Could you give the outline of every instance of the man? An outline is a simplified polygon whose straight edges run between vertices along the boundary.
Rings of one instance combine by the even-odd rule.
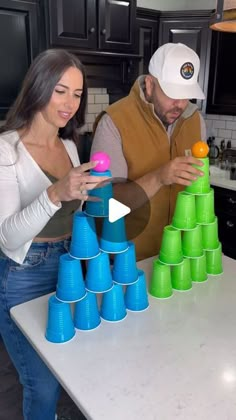
[[[201,162],[191,156],[191,147],[197,140],[206,140],[206,133],[204,121],[195,104],[191,103],[188,99],[204,99],[204,95],[197,81],[200,64],[199,58],[195,52],[184,44],[169,43],[159,47],[152,57],[149,64],[149,74],[141,76],[135,82],[128,96],[109,106],[104,114],[99,116],[91,150],[91,154],[99,150],[105,151],[111,158],[111,170],[113,177],[121,177],[133,181],[143,189],[151,208],[149,220],[144,230],[134,239],[138,260],[158,254],[164,226],[170,223],[173,215],[177,193],[199,176],[203,175],[200,169]],[[129,182],[114,186],[115,197],[129,206],[128,197],[133,198]],[[127,223],[135,224],[140,223],[142,216],[141,207],[145,201],[141,197],[140,202],[136,201],[135,208],[140,207],[140,212],[134,214],[127,217]],[[195,168],[192,164],[199,165],[199,169]]]

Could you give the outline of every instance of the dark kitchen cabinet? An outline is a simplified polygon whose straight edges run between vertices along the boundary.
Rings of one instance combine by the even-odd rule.
[[[194,11],[165,12],[161,13],[159,37],[159,45],[162,45],[168,42],[181,43],[185,44],[194,50],[199,56],[201,65],[199,75],[199,83],[207,97],[208,78],[210,57],[211,39],[212,32],[209,28],[209,22],[213,12],[208,10],[204,11],[196,10]],[[197,101],[199,108],[205,111],[206,101]]]
[[[236,49],[236,33],[225,33],[212,31],[212,43],[210,65],[207,105],[206,112],[212,114],[236,115],[236,85],[235,81],[236,67],[235,58],[234,54]]]
[[[39,17],[40,9],[38,2],[28,1],[6,0],[0,0],[0,89],[0,119],[4,119],[5,115],[18,93],[23,79],[32,60],[39,52],[44,47],[43,30],[41,26]]]
[[[158,46],[158,40],[159,22],[160,12],[158,11],[141,8],[137,8],[136,21],[136,34],[135,38],[136,44],[135,48],[137,53],[142,57],[138,65],[138,74],[148,74],[148,65],[151,57],[157,48]]]
[[[232,258],[236,259],[236,248],[235,244],[236,232],[236,191],[231,190],[215,186],[213,186],[214,190],[215,200],[215,213],[218,218],[218,222],[219,238],[222,244],[222,250],[224,254]]]
[[[48,24],[49,42],[50,46],[60,46],[99,51],[126,52],[134,52],[134,46],[135,24],[136,4],[136,0],[78,0],[50,0],[45,3],[47,11],[49,26]]]

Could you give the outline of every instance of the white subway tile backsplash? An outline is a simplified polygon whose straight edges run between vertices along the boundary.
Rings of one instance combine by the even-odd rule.
[[[85,119],[85,125],[81,128],[80,132],[93,131],[93,125],[96,118],[99,113],[106,109],[109,104],[109,96],[107,93],[107,89],[105,88],[89,88],[88,91],[88,104]]]
[[[219,115],[219,118],[220,120],[231,121],[235,118],[234,117],[229,115]]]
[[[103,90],[103,88],[88,88],[88,93],[91,94],[100,94],[104,93]]]
[[[99,114],[102,110],[101,104],[88,104],[87,111],[88,114]]]
[[[89,114],[87,113],[85,117],[86,124],[87,123],[94,123],[96,116],[95,114]]]
[[[236,121],[226,121],[226,129],[232,130],[236,130]]]
[[[219,116],[220,115],[208,114],[206,116],[207,119],[215,120],[219,120],[220,119]]]
[[[226,122],[222,120],[214,120],[213,123],[213,128],[221,129],[225,129],[226,127]]]
[[[108,106],[109,102],[109,95],[105,94],[97,94],[95,97],[95,103],[100,104],[107,104]]]
[[[91,94],[88,94],[88,104],[94,104],[95,102],[95,95]]]
[[[231,130],[229,130],[219,129],[218,132],[219,137],[225,138],[228,137],[226,138],[231,138]]]
[[[229,140],[231,141],[231,145],[232,147],[236,147],[236,116],[224,115],[219,115],[205,114],[204,117],[206,123],[207,133],[207,138],[211,136],[215,136],[215,142],[218,146],[222,140],[225,140],[226,145]]]

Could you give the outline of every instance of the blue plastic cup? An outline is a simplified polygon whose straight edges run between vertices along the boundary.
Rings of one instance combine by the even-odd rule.
[[[95,222],[93,218],[86,215],[83,211],[79,211],[74,214],[73,222],[72,235],[70,250],[70,255],[75,258],[84,259],[88,259],[93,258],[99,254],[100,252],[96,233]]]
[[[128,242],[129,246],[127,250],[114,256],[114,263],[112,272],[112,276],[115,283],[126,285],[131,284],[137,281],[138,277],[138,270],[136,264],[136,255],[135,246],[133,242]]]
[[[96,294],[88,292],[85,298],[75,304],[74,317],[74,324],[77,329],[84,330],[90,330],[94,329],[100,325],[101,321],[100,315],[99,313]]]
[[[97,257],[92,259],[88,261],[87,268],[86,276],[85,280],[86,288],[89,291],[96,293],[106,292],[106,291],[110,290],[113,285],[113,281],[110,267],[109,254],[101,252]]]
[[[86,294],[85,286],[82,271],[81,264],[80,260],[73,258],[67,253],[60,256],[59,263],[58,276],[58,280],[56,290],[56,296],[60,301],[67,302],[74,302],[79,300],[83,298]]]
[[[90,197],[94,197],[99,198],[99,201],[87,201],[86,204],[86,209],[85,211],[88,215],[96,217],[108,217],[109,213],[109,199],[113,197],[113,190],[112,183],[105,180],[104,185],[89,191],[88,193]],[[92,170],[91,169],[90,174],[93,176],[97,176],[110,177],[112,176],[110,171],[108,170],[103,172],[99,172]]]
[[[48,316],[45,336],[48,341],[55,343],[63,343],[68,341],[72,339],[75,334],[75,330],[71,312],[70,304],[68,303],[61,302],[57,299],[55,295],[51,295],[48,301]]]
[[[146,277],[144,271],[140,270],[138,270],[138,280],[133,284],[127,286],[125,294],[125,304],[127,309],[131,311],[142,311],[148,308],[149,305],[148,298],[146,281]]]
[[[125,251],[128,247],[128,243],[126,234],[125,221],[123,217],[114,222],[109,222],[108,218],[105,218],[103,222],[102,231],[100,242],[100,249],[105,252],[112,253],[117,253]]]
[[[100,314],[103,319],[107,321],[113,322],[117,322],[122,320],[126,317],[127,313],[125,304],[124,299],[123,287],[121,285],[115,284],[114,284],[111,290],[103,294],[101,305],[101,309]]]

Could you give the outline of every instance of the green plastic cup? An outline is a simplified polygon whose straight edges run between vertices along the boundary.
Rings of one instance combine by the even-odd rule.
[[[206,258],[205,251],[202,256],[197,258],[194,258],[190,259],[190,264],[191,278],[192,282],[203,282],[207,280],[208,276],[207,277],[206,264]]]
[[[210,188],[209,169],[209,158],[208,157],[204,158],[199,158],[197,159],[203,162],[203,166],[200,167],[196,165],[192,165],[195,167],[203,172],[204,172],[204,176],[200,176],[188,186],[185,189],[186,192],[193,194],[205,194],[210,192]]]
[[[184,258],[183,262],[180,264],[172,267],[171,277],[172,285],[173,289],[184,291],[188,290],[192,288],[191,274],[190,267],[190,259],[186,258]]]
[[[176,203],[175,209],[172,221],[172,226],[178,229],[192,229],[196,227],[196,216],[195,199],[194,195],[189,194],[184,191],[178,193]]]
[[[201,225],[197,225],[195,229],[183,232],[182,243],[183,256],[193,258],[199,257],[203,255],[202,232],[202,227]]]
[[[196,195],[196,217],[197,223],[204,224],[212,223],[213,222],[215,218],[214,203],[214,192],[213,188],[210,188],[210,192],[206,194],[202,195]]]
[[[151,278],[149,292],[153,297],[163,299],[169,298],[173,293],[172,289],[171,276],[171,272],[170,267],[169,265],[165,265],[158,260],[153,261],[153,266]]]
[[[170,225],[166,225],[164,229],[162,239],[162,241],[160,249],[159,260],[163,263],[172,265],[182,263],[183,257],[181,239],[181,231],[176,229]]]
[[[213,250],[218,248],[219,247],[218,228],[218,219],[215,215],[215,218],[213,222],[208,224],[202,225],[202,237],[203,249],[208,250]]]
[[[213,275],[219,275],[223,273],[222,254],[222,247],[221,243],[220,243],[218,248],[213,250],[207,250],[206,253],[206,269],[208,274]]]

